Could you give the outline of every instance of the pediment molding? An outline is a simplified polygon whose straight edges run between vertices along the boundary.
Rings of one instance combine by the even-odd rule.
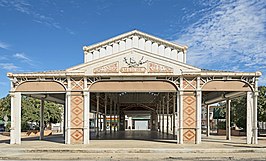
[[[157,37],[151,35],[137,30],[133,30],[133,31],[128,32],[117,36],[109,39],[102,42],[98,43],[88,46],[84,46],[83,49],[84,51],[88,52],[92,52],[101,48],[102,47],[113,44],[113,43],[117,43],[119,41],[124,40],[127,38],[132,38],[132,36],[137,36],[140,38],[144,38],[145,40],[149,40],[158,44],[159,45],[164,45],[171,48],[181,50],[179,51],[187,50],[187,46],[178,45],[178,44],[167,41]]]
[[[155,55],[146,51],[141,50],[135,48],[129,49],[119,53],[111,55],[89,62],[67,69],[68,72],[84,71],[87,75],[115,75],[113,74],[122,75],[129,75],[127,74],[142,75],[146,74],[149,75],[171,75],[169,74],[181,75],[181,71],[200,71],[200,69],[168,58],[160,55]]]

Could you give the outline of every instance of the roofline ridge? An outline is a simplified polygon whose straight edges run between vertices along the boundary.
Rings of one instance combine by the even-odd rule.
[[[83,46],[84,53],[85,52],[90,52],[88,51],[98,50],[96,49],[102,46],[105,46],[116,42],[117,41],[135,34],[138,35],[145,37],[148,39],[150,39],[156,42],[161,42],[161,44],[163,44],[167,46],[172,46],[170,47],[176,48],[182,51],[186,51],[188,47],[185,44],[184,46],[176,44],[176,43],[165,40],[161,38],[159,38],[150,34],[146,33],[136,29],[130,31],[129,32],[123,33],[114,37],[108,39],[98,43],[87,46]]]

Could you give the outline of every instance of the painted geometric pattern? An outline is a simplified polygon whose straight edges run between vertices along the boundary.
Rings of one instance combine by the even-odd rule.
[[[195,111],[192,106],[187,106],[187,107],[184,111],[186,114],[191,115],[195,112]]]
[[[83,126],[83,97],[81,96],[72,96],[71,99],[71,127],[76,127],[74,128],[81,127]]]
[[[189,117],[187,117],[184,122],[185,122],[186,125],[191,126],[193,123],[194,125],[195,120],[193,118]]]
[[[184,121],[184,127],[187,128],[191,128],[189,127],[195,128],[196,123],[195,119],[196,121],[196,100],[195,96],[191,95],[187,96],[184,96],[184,100],[183,103],[184,107],[182,108],[184,108],[183,113],[184,119],[183,117]]]
[[[196,98],[193,92],[185,92],[183,98],[183,128],[184,126],[183,135],[183,140],[187,142],[193,142],[195,141],[195,137],[196,119]]]
[[[82,143],[83,137],[83,130],[82,132],[83,124],[83,96],[81,95],[72,95],[71,98],[71,128],[73,128],[76,130],[71,130],[71,142],[80,143],[78,142]]]
[[[185,143],[190,142],[194,143],[195,139],[195,130],[187,129],[185,130],[184,131],[184,132],[183,136],[184,142],[187,142]]]
[[[75,143],[73,144],[78,143],[82,143],[83,141],[83,131],[81,130],[71,130],[71,142],[72,144]]]

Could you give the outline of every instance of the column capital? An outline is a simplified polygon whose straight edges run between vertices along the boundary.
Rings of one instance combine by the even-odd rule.
[[[15,97],[15,92],[9,92],[9,94],[11,97]]]
[[[98,92],[96,95],[97,98],[100,98],[100,94]]]

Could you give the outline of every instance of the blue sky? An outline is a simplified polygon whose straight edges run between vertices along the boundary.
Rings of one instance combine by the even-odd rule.
[[[0,97],[7,95],[10,88],[9,80],[6,76],[7,71],[16,73],[20,72],[43,71],[64,69],[83,62],[82,46],[92,44],[134,29],[142,31],[164,39],[189,46],[187,59],[189,64],[206,69],[242,71],[258,71],[266,72],[266,4],[264,0],[161,0],[63,0],[0,0]],[[266,76],[260,78],[260,85],[266,85]]]

